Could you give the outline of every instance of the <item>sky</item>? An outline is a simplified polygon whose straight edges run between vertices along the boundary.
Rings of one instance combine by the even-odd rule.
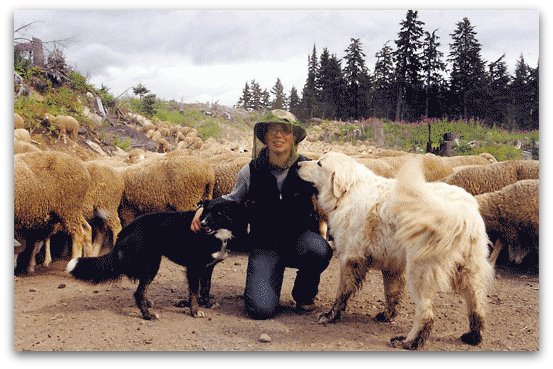
[[[14,29],[33,23],[17,33],[17,37],[29,38],[33,36],[46,41],[58,41],[67,63],[87,77],[89,82],[100,88],[103,83],[116,96],[140,82],[160,98],[186,102],[208,102],[231,106],[236,103],[246,82],[254,79],[269,92],[279,77],[287,93],[293,85],[301,92],[307,76],[307,59],[315,45],[319,56],[324,47],[342,59],[352,37],[360,39],[369,71],[373,70],[376,54],[388,40],[393,47],[408,8],[393,10],[344,10],[334,9],[242,10],[238,9],[220,10],[215,9],[189,10],[76,9],[66,10],[60,8],[53,10],[14,10]],[[450,35],[456,27],[456,23],[467,17],[475,28],[484,60],[494,61],[504,54],[511,72],[521,54],[532,67],[537,66],[539,54],[539,11],[535,9],[456,10],[452,9],[432,10],[421,9],[418,18],[425,23],[424,29],[430,32],[436,29],[445,57],[449,52]]]

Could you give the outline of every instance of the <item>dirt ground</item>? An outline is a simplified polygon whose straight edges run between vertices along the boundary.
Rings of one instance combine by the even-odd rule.
[[[93,286],[72,279],[64,270],[67,260],[58,259],[47,269],[39,266],[34,274],[13,278],[13,350],[18,351],[322,351],[399,351],[389,344],[390,337],[408,332],[414,316],[414,306],[407,294],[397,320],[392,323],[378,323],[371,320],[384,306],[381,272],[370,271],[362,288],[352,299],[340,322],[324,326],[317,323],[317,313],[331,306],[338,281],[338,263],[335,256],[322,276],[317,302],[318,310],[312,313],[297,314],[293,309],[291,292],[296,270],[286,269],[281,298],[282,309],[275,318],[264,321],[251,320],[244,313],[242,296],[248,257],[244,254],[232,254],[215,268],[211,291],[218,306],[212,309],[204,309],[205,318],[191,318],[188,309],[175,306],[179,301],[187,296],[184,268],[164,259],[159,273],[149,289],[149,296],[155,303],[153,310],[159,314],[160,320],[144,321],[135,306],[133,296],[136,284],[126,279],[110,284]],[[476,347],[467,346],[457,338],[469,328],[464,303],[460,297],[451,293],[442,293],[436,299],[436,318],[433,331],[423,351],[536,351],[540,349],[539,312],[539,280],[538,275],[504,269],[497,271],[496,285],[489,296],[489,312],[483,344]]]

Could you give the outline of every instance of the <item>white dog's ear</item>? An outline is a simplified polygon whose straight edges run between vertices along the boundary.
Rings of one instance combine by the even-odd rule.
[[[345,170],[336,170],[331,173],[331,184],[333,191],[334,197],[338,198],[342,197],[344,193],[346,193],[354,183],[354,177]]]

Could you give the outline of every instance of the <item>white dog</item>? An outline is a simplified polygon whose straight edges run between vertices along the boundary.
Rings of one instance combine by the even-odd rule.
[[[341,153],[329,152],[316,161],[300,162],[299,176],[313,184],[319,192],[318,199],[320,208],[327,213],[329,229],[334,238],[337,255],[340,261],[340,279],[335,303],[331,309],[319,316],[319,323],[325,324],[338,320],[349,299],[360,287],[369,268],[381,269],[383,276],[387,308],[374,318],[379,321],[390,321],[395,318],[406,279],[410,294],[416,305],[415,323],[407,335],[391,338],[392,346],[415,350],[423,345],[430,333],[434,317],[433,298],[439,290],[453,289],[462,295],[467,303],[470,331],[460,336],[463,342],[473,345],[481,343],[484,323],[487,292],[494,278],[493,268],[488,261],[488,237],[475,199],[463,189],[442,183],[426,183],[419,158],[415,159],[403,166],[395,179],[389,179],[378,176],[356,161]]]

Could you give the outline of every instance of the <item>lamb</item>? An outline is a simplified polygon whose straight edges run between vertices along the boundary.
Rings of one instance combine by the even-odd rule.
[[[115,169],[99,160],[83,162],[91,178],[90,186],[83,201],[83,216],[92,226],[95,236],[92,243],[92,256],[98,256],[101,247],[107,234],[111,233],[112,237],[112,247],[115,242],[118,234],[122,228],[120,220],[118,216],[118,208],[121,202],[125,186],[124,180],[121,174]]]
[[[43,122],[51,127],[58,132],[58,141],[63,135],[63,140],[65,144],[67,143],[66,136],[69,135],[75,143],[78,137],[79,123],[76,119],[70,116],[61,115],[55,116],[55,117],[48,113],[46,113]]]
[[[24,119],[18,113],[14,113],[14,129],[17,129],[24,128]]]
[[[493,251],[490,257],[490,261],[494,265],[503,246],[508,245],[509,261],[519,264],[526,255],[533,251],[538,251],[539,245],[539,179],[528,179],[515,182],[497,191],[482,194],[475,196],[480,206],[480,212],[484,220],[489,239],[494,245]]]
[[[166,156],[147,158],[140,162],[124,167],[116,168],[123,176],[125,187],[122,200],[119,209],[119,213],[122,224],[126,226],[138,215],[150,212],[169,211],[183,211],[194,210],[201,199],[212,199],[215,176],[213,168],[208,162],[202,159],[183,155]]]
[[[14,155],[14,228],[15,238],[25,245],[46,239],[54,233],[57,223],[60,223],[62,229],[72,237],[72,257],[79,257],[83,255],[83,245],[85,256],[91,255],[88,240],[92,230],[83,216],[82,209],[83,200],[90,186],[90,176],[82,161],[66,153],[51,151],[53,152],[40,152],[26,153]],[[28,263],[18,263],[18,272],[22,272]],[[33,251],[34,247],[24,251],[25,258],[29,257]]]
[[[32,141],[31,135],[26,129],[22,128],[19,128],[14,130],[14,139],[16,139],[22,142],[24,142],[31,143]]]
[[[539,161],[535,160],[510,160],[483,166],[468,166],[463,168],[443,179],[443,182],[461,187],[473,195],[477,195],[498,190],[508,185],[524,179],[539,179]]]
[[[14,138],[14,154],[18,154],[28,152],[38,152],[42,151],[39,148],[28,142],[21,141],[17,139]]]

